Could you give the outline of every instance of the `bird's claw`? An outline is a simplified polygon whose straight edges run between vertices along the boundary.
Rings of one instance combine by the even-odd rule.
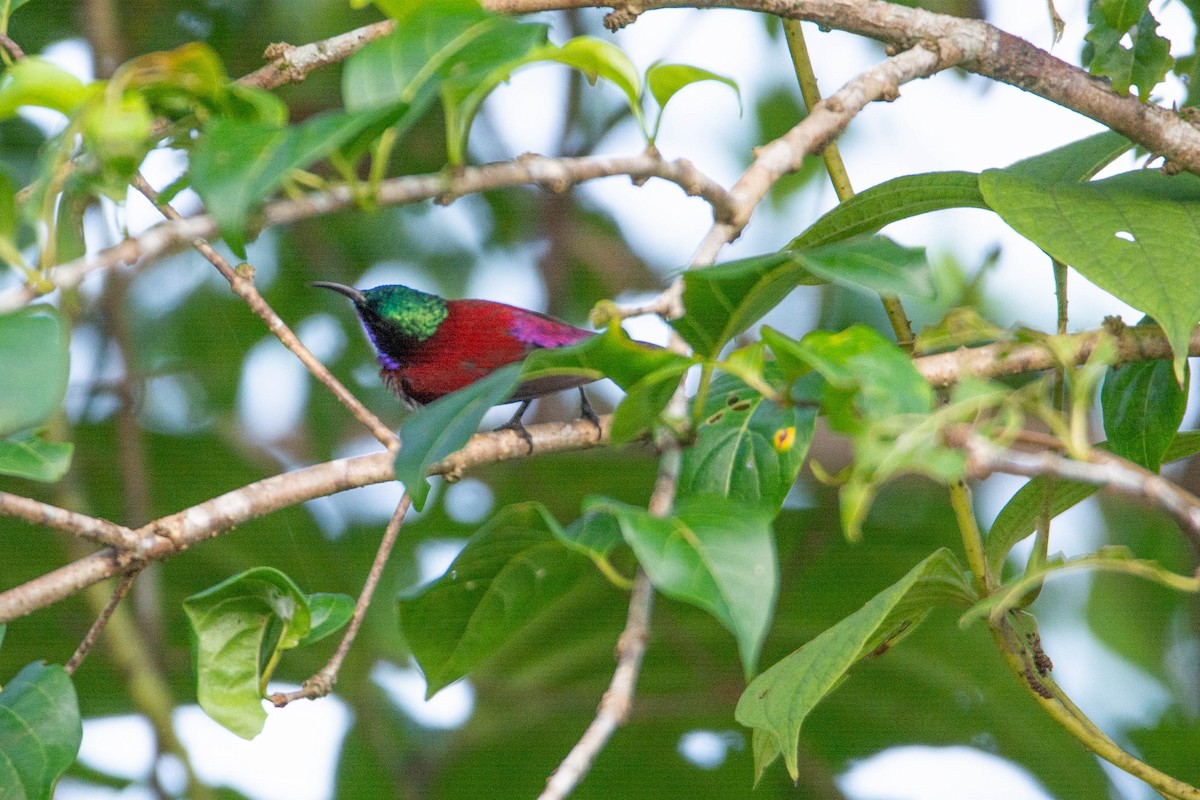
[[[513,419],[508,422],[496,428],[495,431],[502,431],[507,430],[512,431],[525,441],[529,449],[529,453],[533,453],[534,447],[533,440],[531,435],[522,423],[520,419]]]
[[[597,440],[603,435],[600,419],[592,407],[582,387],[580,387],[581,406],[580,417],[589,421],[594,425],[597,431]]]
[[[518,410],[508,422],[496,428],[495,431],[510,430],[514,432],[525,441],[529,449],[528,451],[531,455],[534,449],[533,438],[523,424],[522,418],[531,402],[527,400],[521,404]]]

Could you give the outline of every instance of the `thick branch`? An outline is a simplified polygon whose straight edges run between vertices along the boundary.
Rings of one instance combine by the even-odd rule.
[[[231,530],[245,522],[286,507],[348,489],[393,480],[393,454],[385,452],[332,461],[265,478],[153,522],[134,533],[140,539],[153,536],[152,542],[137,553],[106,549],[77,560],[19,586],[0,592],[0,623],[8,622],[65,598],[98,581],[138,567],[146,561],[163,560],[191,546]],[[523,439],[512,430],[475,435],[462,450],[430,468],[430,475],[459,474],[466,469],[500,460],[527,456],[531,452]],[[551,423],[528,426],[535,453],[585,449],[607,442],[612,416],[601,416],[601,434],[598,438],[594,424],[586,419],[568,423]]]
[[[123,550],[136,550],[141,539],[133,530],[106,520],[96,518],[43,503],[39,501],[5,492],[0,492],[0,515],[17,517],[37,525],[41,525],[72,534],[80,538]]]
[[[935,387],[944,388],[952,385],[964,376],[991,378],[1030,373],[1065,366],[1073,366],[1085,363],[1103,337],[1113,337],[1117,346],[1117,363],[1172,358],[1172,351],[1165,336],[1158,327],[1137,326],[1120,328],[1112,327],[1063,336],[1049,337],[1055,344],[1054,350],[1042,343],[1000,343],[915,358],[915,364],[924,377]],[[1200,355],[1200,327],[1192,332],[1189,342],[1189,355]]]

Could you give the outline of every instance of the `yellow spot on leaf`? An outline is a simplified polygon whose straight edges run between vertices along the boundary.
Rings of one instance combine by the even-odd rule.
[[[773,436],[773,445],[777,452],[787,452],[795,445],[796,431],[794,426],[790,426],[776,430]]]

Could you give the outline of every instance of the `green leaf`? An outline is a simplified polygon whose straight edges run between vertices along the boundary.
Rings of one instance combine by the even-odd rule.
[[[625,95],[631,112],[640,120],[641,116],[641,79],[631,60],[620,48],[608,41],[589,36],[580,36],[569,40],[558,48],[548,47],[537,53],[537,60],[552,61],[564,64],[582,72],[593,85],[600,77],[614,83]]]
[[[862,658],[881,654],[917,627],[936,605],[966,605],[974,599],[968,578],[952,553],[943,547],[929,556],[896,583],[873,598],[867,604],[762,673],[750,683],[737,704],[736,717],[740,723],[754,729],[756,770],[758,776],[782,753],[789,773],[795,781],[799,774],[797,750],[801,726],[812,709],[844,680],[850,668]]]
[[[70,466],[73,449],[72,443],[61,443],[49,442],[34,434],[24,436],[0,440],[0,473],[42,482],[53,482],[61,478]]]
[[[345,594],[331,593],[315,593],[307,596],[307,603],[310,613],[310,630],[303,640],[299,642],[299,646],[306,646],[321,640],[344,627],[352,618],[356,603],[355,598]]]
[[[591,569],[588,560],[563,544],[561,527],[542,505],[530,502],[505,508],[485,524],[470,540],[443,577],[398,597],[398,608],[402,632],[427,681],[427,697],[462,677],[499,650],[509,639],[547,612]]]
[[[471,52],[483,54],[483,58],[476,57],[475,69],[456,70],[442,85],[442,100],[446,118],[448,156],[453,165],[465,162],[467,143],[472,122],[487,95],[500,84],[508,80],[519,67],[541,62],[557,62],[581,71],[593,85],[600,76],[613,82],[625,93],[635,117],[641,122],[640,93],[640,80],[630,61],[620,49],[610,43],[590,37],[578,37],[567,42],[561,47],[546,43],[546,26],[525,26],[520,28],[506,29],[482,46],[474,46]]]
[[[854,325],[841,332],[813,331],[797,341],[773,329],[764,328],[764,338],[776,354],[806,365],[824,378],[829,386],[823,401],[824,410],[835,429],[849,431],[859,428],[859,418],[880,419],[905,414],[926,414],[931,410],[934,400],[933,390],[906,354],[876,331],[864,325]]]
[[[787,245],[787,250],[826,245],[861,235],[875,233],[892,222],[947,208],[989,208],[980,193],[977,173],[953,171],[928,173],[904,176],[876,185],[840,203]]]
[[[45,421],[60,405],[66,390],[68,373],[68,349],[69,331],[60,313],[52,306],[39,304],[0,316],[0,374],[5,378],[0,383],[0,437],[29,429]]]
[[[1011,549],[1015,544],[1033,533],[1042,515],[1046,495],[1050,493],[1050,516],[1053,518],[1098,492],[1101,486],[1060,479],[1050,480],[1043,476],[1032,479],[1019,489],[998,514],[985,541],[985,552],[990,568],[998,573]],[[1167,463],[1200,453],[1200,431],[1179,432],[1161,458],[1162,462]],[[1097,448],[1105,448],[1107,443],[1099,443]]]
[[[0,797],[16,800],[50,800],[56,782],[75,761],[82,738],[82,727],[76,692],[71,679],[61,666],[36,662],[25,666],[0,692]]]
[[[421,95],[436,96],[437,82],[447,64],[493,27],[510,22],[502,18],[488,19],[479,8],[447,10],[434,4],[426,4],[387,36],[367,45],[347,59],[342,76],[342,98],[347,110],[354,111],[403,104],[416,104]]]
[[[671,324],[697,353],[707,359],[715,359],[727,342],[754,323],[781,302],[791,290],[800,285],[815,285],[829,281],[881,292],[907,294],[932,300],[934,289],[923,248],[905,248],[884,237],[863,237],[813,248],[796,249],[739,260],[685,273],[683,299],[685,315]]]
[[[804,461],[815,430],[816,409],[811,407],[782,409],[732,376],[721,376],[713,382],[703,410],[704,419],[698,427],[696,441],[683,452],[678,491],[681,498],[705,494],[717,494],[765,510],[773,516],[778,512]]]
[[[646,85],[660,108],[654,124],[651,139],[651,144],[657,136],[663,114],[668,103],[680,90],[695,83],[705,81],[717,81],[730,87],[736,94],[739,107],[739,116],[743,110],[740,89],[733,79],[698,67],[682,64],[666,64],[657,61],[646,72]]]
[[[255,121],[225,118],[213,119],[198,142],[190,162],[192,184],[219,226],[225,239],[238,255],[244,257],[248,217],[252,209],[281,185],[293,170],[304,168],[358,138],[364,131],[403,119],[406,125],[415,122],[407,107],[392,107],[354,113],[332,112],[314,117],[297,126],[281,127]]]
[[[653,517],[645,509],[601,498],[590,499],[586,505],[587,512],[611,514],[618,521],[622,534],[655,587],[664,594],[706,610],[735,635],[746,676],[753,675],[770,622],[778,589],[778,568],[769,514],[760,509],[743,505],[720,496],[695,496],[680,500],[671,516],[664,518]]]
[[[1100,13],[1111,28],[1121,31],[1127,31],[1139,21],[1148,9],[1149,0],[1098,0],[1096,6]]]
[[[1050,185],[1004,171],[990,170],[980,176],[980,187],[989,203],[1006,222],[1057,260],[1070,265],[1102,289],[1153,317],[1162,327],[1174,351],[1175,376],[1181,379],[1191,330],[1200,320],[1200,284],[1190,278],[1200,253],[1200,178],[1186,173],[1171,177],[1154,170],[1134,171],[1099,181]]]
[[[1187,387],[1190,383],[1189,371],[1185,368],[1183,387],[1176,380],[1171,362],[1166,360],[1130,362],[1107,370],[1101,394],[1104,427],[1110,452],[1158,473],[1165,452],[1172,442],[1183,418],[1187,403]]]
[[[555,375],[572,374],[609,378],[628,393],[615,410],[611,436],[613,443],[630,441],[640,433],[652,427],[669,401],[684,372],[696,363],[694,359],[674,353],[667,349],[633,340],[619,325],[610,325],[606,330],[572,347],[542,349],[531,354],[525,363],[522,382]]]
[[[1127,93],[1133,84],[1137,86],[1140,101],[1147,102],[1152,91],[1163,79],[1175,62],[1170,55],[1170,41],[1157,34],[1158,23],[1149,10],[1145,10],[1135,28],[1116,28],[1110,24],[1104,9],[1098,5],[1092,9],[1088,19],[1093,27],[1085,36],[1091,51],[1089,67],[1091,74],[1109,78],[1115,91],[1122,94]],[[1127,34],[1132,40],[1132,47],[1127,47],[1121,42]],[[1124,13],[1113,15],[1123,17]]]
[[[399,431],[402,446],[395,460],[395,476],[405,487],[418,511],[423,510],[429,491],[429,485],[426,478],[430,465],[463,447],[476,431],[485,414],[491,407],[506,402],[516,387],[521,373],[521,364],[511,364],[460,390],[445,396],[417,410],[405,419]]]
[[[835,283],[868,289],[878,293],[907,295],[924,300],[934,300],[936,291],[923,247],[913,248],[904,247],[884,236],[868,236],[839,242],[815,248],[792,251],[802,266],[815,275]]]
[[[183,603],[193,640],[193,658],[197,680],[197,701],[210,717],[240,737],[251,740],[262,730],[266,715],[261,703],[263,690],[276,660],[283,650],[294,648],[308,636],[311,628],[311,616],[306,597],[289,577],[274,568],[256,567],[230,578],[216,586],[187,598]],[[273,630],[278,630],[278,637],[271,641]]]
[[[1132,142],[1122,135],[1110,130],[1102,132],[1037,155],[1018,161],[1005,168],[1005,172],[1047,183],[1058,183],[1087,181],[1094,177],[1098,172],[1132,147]]]
[[[1056,576],[1067,570],[1088,569],[1136,576],[1179,591],[1194,593],[1200,592],[1200,578],[1183,576],[1164,569],[1154,561],[1135,558],[1130,550],[1122,546],[1106,546],[1096,553],[1068,560],[1058,559],[1049,562],[1039,569],[1026,572],[1017,579],[1004,585],[972,606],[960,619],[960,625],[964,627],[977,620],[988,617],[995,623],[1007,613],[1017,607],[1032,590],[1042,585],[1047,577]]]
[[[678,333],[703,359],[714,360],[728,341],[746,329],[782,301],[793,288],[803,282],[813,285],[823,282],[800,267],[790,253],[782,252],[728,262],[703,269],[684,272],[683,300],[685,314],[671,323]]]
[[[41,58],[32,56],[17,61],[0,74],[0,119],[5,119],[14,115],[20,106],[38,106],[52,109],[69,115],[88,97],[88,90],[77,77]]]

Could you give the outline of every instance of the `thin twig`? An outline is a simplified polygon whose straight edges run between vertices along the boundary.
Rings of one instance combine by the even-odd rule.
[[[297,46],[281,43],[271,44],[264,53],[264,58],[272,62],[237,80],[239,84],[266,89],[271,89],[289,83],[295,83],[304,80],[308,73],[318,68],[342,61],[372,41],[383,37],[395,30],[395,20],[385,20],[319,41]]]
[[[254,313],[260,317],[280,342],[298,358],[315,378],[328,388],[335,397],[388,449],[398,448],[399,441],[395,433],[353,395],[300,340],[262,296],[254,284],[252,271],[235,268],[203,238],[198,237],[191,243],[227,280],[235,294],[243,298]],[[160,202],[158,194],[140,173],[136,173],[131,183],[170,220],[179,221],[183,218],[170,204]]]
[[[304,682],[301,689],[293,692],[272,694],[269,699],[277,707],[282,707],[295,700],[303,698],[314,699],[328,695],[336,682],[341,666],[353,643],[397,539],[405,516],[411,504],[410,494],[405,493],[388,524],[344,635],[336,651],[324,667]]]
[[[653,590],[649,579],[643,570],[639,570],[635,578],[626,623],[617,644],[617,665],[610,684],[601,701],[596,715],[583,734],[548,780],[538,800],[559,800],[569,795],[590,769],[595,759],[616,731],[627,719],[631,709],[633,695],[649,636],[649,622],[653,600]]]
[[[0,31],[0,47],[3,47],[15,60],[25,59],[26,55],[21,47],[12,39],[4,33]]]
[[[1200,555],[1200,500],[1174,483],[1127,460],[1096,450],[1088,452],[1088,461],[1075,460],[1048,450],[1031,451],[1002,447],[979,435],[956,429],[947,432],[947,443],[962,447],[967,457],[967,472],[974,477],[983,477],[998,472],[1029,477],[1046,475],[1095,485],[1145,500],[1167,511],[1178,521],[1196,552]]]
[[[100,633],[107,624],[114,611],[133,585],[140,571],[136,569],[120,577],[108,603],[98,616],[72,656],[65,665],[64,670],[72,676],[95,643]]]

